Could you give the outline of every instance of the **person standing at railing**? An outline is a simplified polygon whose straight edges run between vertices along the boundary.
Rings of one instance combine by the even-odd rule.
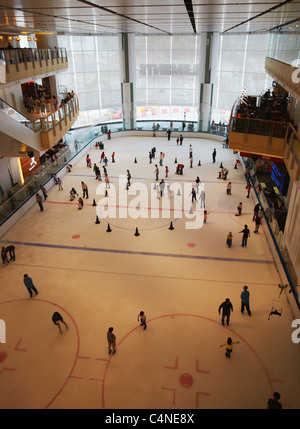
[[[37,97],[34,102],[35,104],[36,113],[39,114],[40,114],[41,110],[40,101]]]
[[[54,94],[53,96],[53,104],[54,110],[57,110],[58,108],[58,101],[56,96]]]
[[[43,212],[44,210],[42,200],[43,202],[43,200],[40,194],[37,193],[36,196],[36,200],[40,208],[40,211]]]

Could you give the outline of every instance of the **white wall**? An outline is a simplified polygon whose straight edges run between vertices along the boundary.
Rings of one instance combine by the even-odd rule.
[[[10,189],[12,186],[8,169],[9,167],[9,159],[7,158],[1,158],[0,161],[0,185],[2,189],[4,192]]]

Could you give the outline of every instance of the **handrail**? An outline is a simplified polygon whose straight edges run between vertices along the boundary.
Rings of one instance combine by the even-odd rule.
[[[6,49],[0,48],[0,57],[6,64],[6,70],[9,74],[9,70],[8,66],[12,64],[18,64],[22,63],[33,62],[43,60],[52,60],[62,58],[67,58],[67,52],[66,48],[59,48],[43,49],[33,48],[11,49]]]
[[[45,132],[49,131],[52,129],[63,120],[72,112],[78,109],[78,98],[76,93],[73,97],[66,103],[53,112],[47,115],[48,116],[41,117],[33,121],[29,119],[21,113],[16,109],[10,105],[4,100],[0,98],[0,102],[6,105],[15,112],[23,118],[17,120],[25,126],[29,128],[33,131],[36,132],[41,130]],[[0,109],[4,111],[6,109]]]

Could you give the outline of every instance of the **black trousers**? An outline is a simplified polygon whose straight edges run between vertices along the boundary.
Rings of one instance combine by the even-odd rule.
[[[243,236],[242,241],[242,246],[246,247],[247,245],[248,236]]]
[[[229,314],[225,313],[226,314],[222,313],[222,319],[221,319],[223,326],[224,324],[224,320],[226,317],[226,321],[227,325],[229,324],[230,316],[230,312]]]
[[[30,287],[32,288],[28,288],[28,292],[29,292],[31,298],[33,296],[32,291],[33,290],[37,295],[38,293],[38,292],[36,288],[35,287],[35,286]]]
[[[249,315],[251,314],[249,303],[245,303],[241,302],[241,312],[243,313],[245,309],[245,307]]]

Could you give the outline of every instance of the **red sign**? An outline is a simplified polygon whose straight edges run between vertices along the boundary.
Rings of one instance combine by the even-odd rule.
[[[24,179],[31,174],[34,170],[40,166],[40,161],[39,157],[31,157],[33,158],[27,157],[23,157],[25,158],[20,158],[21,166],[23,174],[23,177]]]

